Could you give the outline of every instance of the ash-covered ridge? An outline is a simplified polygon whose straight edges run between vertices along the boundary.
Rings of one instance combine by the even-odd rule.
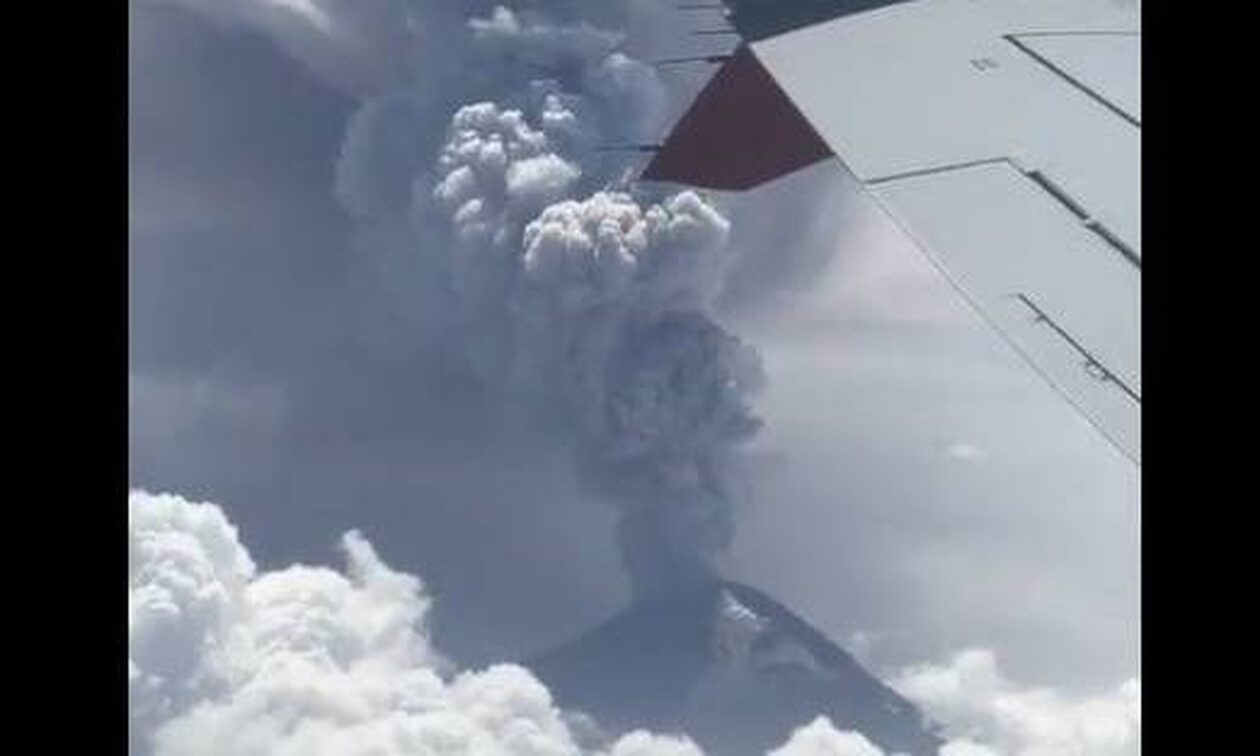
[[[525,663],[547,684],[561,706],[586,712],[611,732],[645,728],[660,732],[687,732],[709,753],[724,756],[761,756],[785,740],[802,723],[827,714],[838,728],[858,730],[889,753],[934,755],[943,742],[919,710],[860,666],[848,653],[774,599],[751,587],[727,581],[714,581],[642,599],[620,614],[573,641]]]

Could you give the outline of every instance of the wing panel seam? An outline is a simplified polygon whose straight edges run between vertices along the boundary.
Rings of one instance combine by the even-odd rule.
[[[1104,423],[1064,386],[1062,382],[1036,361],[1022,344],[998,324],[994,316],[981,305],[978,298],[968,291],[949,268],[932,253],[924,240],[902,221],[886,200],[882,198],[865,183],[868,193],[885,214],[905,234],[924,257],[937,271],[945,282],[954,289],[975,315],[990,328],[993,333],[1019,355],[1026,366],[1086,419],[1107,441],[1128,458],[1140,464],[1140,454],[1133,451]]]
[[[1013,295],[1035,314],[1034,323],[1045,323],[1051,329],[1085,359],[1083,366],[1088,374],[1100,381],[1113,383],[1123,391],[1126,395],[1140,406],[1141,402],[1140,395],[1108,368],[1054,320],[1027,295],[1023,293],[1017,293]]]
[[[905,179],[935,175],[989,165],[1005,164],[1032,182],[1080,220],[1084,227],[1121,255],[1134,267],[1141,271],[1141,259],[1137,252],[1120,238],[1105,225],[1090,215],[1087,210],[1042,172],[1038,170],[1025,168],[1009,157],[999,157],[974,160],[901,172],[866,180],[866,184],[876,186]]]
[[[1137,128],[1141,128],[1140,120],[1117,105],[1098,92],[1067,72],[1059,66],[1027,45],[1020,41],[1019,36],[1006,33],[1002,38],[1062,79],[1124,120]]]

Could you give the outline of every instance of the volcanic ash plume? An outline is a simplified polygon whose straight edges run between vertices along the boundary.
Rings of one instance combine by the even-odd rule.
[[[515,383],[551,400],[572,428],[584,482],[618,506],[621,516],[620,542],[637,590],[645,593],[709,575],[711,557],[726,547],[734,532],[723,469],[735,447],[759,428],[748,401],[762,379],[754,351],[724,330],[708,315],[730,261],[726,242],[730,223],[694,192],[685,192],[644,208],[628,193],[598,192],[587,198],[553,203],[523,229],[520,248],[510,259],[516,268],[499,279],[513,281],[508,312],[517,356],[510,369]],[[499,162],[499,142],[493,142],[493,200],[465,199],[478,192],[459,193],[451,218],[458,238],[473,247],[460,253],[502,260],[493,253],[512,229],[513,207],[568,185],[578,175],[563,158],[533,149],[514,149],[517,158]],[[478,181],[470,176],[452,181],[465,167],[448,173],[435,196],[444,201],[452,184],[471,187]],[[454,141],[470,138],[453,125]]]
[[[579,458],[585,481],[616,504],[621,515],[619,538],[625,562],[640,594],[708,578],[711,573],[711,558],[727,548],[735,530],[724,468],[734,447],[761,427],[747,400],[762,380],[755,352],[697,312],[672,313],[627,327],[605,364],[599,394],[591,405]]]
[[[406,208],[415,253],[433,262],[422,268],[442,277],[464,329],[461,339],[482,379],[543,406],[556,417],[573,444],[581,478],[592,492],[616,505],[620,516],[619,540],[637,592],[652,592],[711,576],[713,558],[729,544],[734,530],[726,472],[736,447],[759,429],[750,402],[762,379],[755,352],[718,324],[712,311],[731,264],[730,222],[695,191],[663,196],[614,188],[629,166],[593,149],[600,144],[631,139],[658,120],[663,89],[653,70],[616,49],[621,37],[585,24],[563,26],[500,8],[490,17],[469,22],[473,45],[488,60],[504,59],[503,86],[495,97],[457,107],[428,169],[407,182],[407,200],[375,204]],[[362,127],[348,137],[344,175],[371,175],[356,171],[353,155],[380,155]],[[521,66],[539,76],[520,81]],[[369,185],[358,195],[381,195]]]
[[[464,106],[453,117],[448,141],[443,148],[436,168],[440,179],[432,191],[432,200],[450,223],[456,243],[448,263],[451,282],[465,306],[477,307],[479,303],[497,303],[515,278],[520,227],[549,204],[566,196],[581,175],[581,168],[552,151],[547,131],[531,128],[519,111],[502,109],[490,102]],[[569,114],[555,98],[549,98],[544,115],[550,114],[552,123],[567,123]]]
[[[726,220],[692,191],[644,208],[626,194],[598,193],[588,199],[554,204],[524,230],[524,282],[515,312],[529,364],[524,379],[544,377],[543,385],[563,387],[562,404],[577,432],[578,456],[585,483],[617,505],[621,514],[620,539],[626,563],[641,593],[709,575],[709,558],[728,545],[734,528],[722,469],[734,447],[759,428],[748,401],[762,380],[757,354],[706,315],[720,289],[729,262]]]

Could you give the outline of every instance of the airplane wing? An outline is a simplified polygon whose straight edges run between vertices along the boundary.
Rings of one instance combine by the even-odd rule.
[[[1140,4],[1132,0],[730,0],[728,17],[744,40],[692,104],[646,169],[642,178],[727,190],[746,190],[827,158],[838,157],[976,310],[1048,381],[1121,450],[1140,465],[1141,197]]]

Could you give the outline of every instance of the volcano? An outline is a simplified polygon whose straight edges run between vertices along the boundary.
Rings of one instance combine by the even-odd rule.
[[[889,753],[929,756],[944,742],[918,709],[860,666],[847,652],[771,597],[751,587],[727,581],[715,581],[642,600],[579,638],[525,663],[550,688],[560,706],[588,714],[610,731],[622,732],[640,728],[661,732],[686,733],[709,753],[719,756],[761,756],[786,740],[795,729],[824,714],[840,729],[856,730]]]

